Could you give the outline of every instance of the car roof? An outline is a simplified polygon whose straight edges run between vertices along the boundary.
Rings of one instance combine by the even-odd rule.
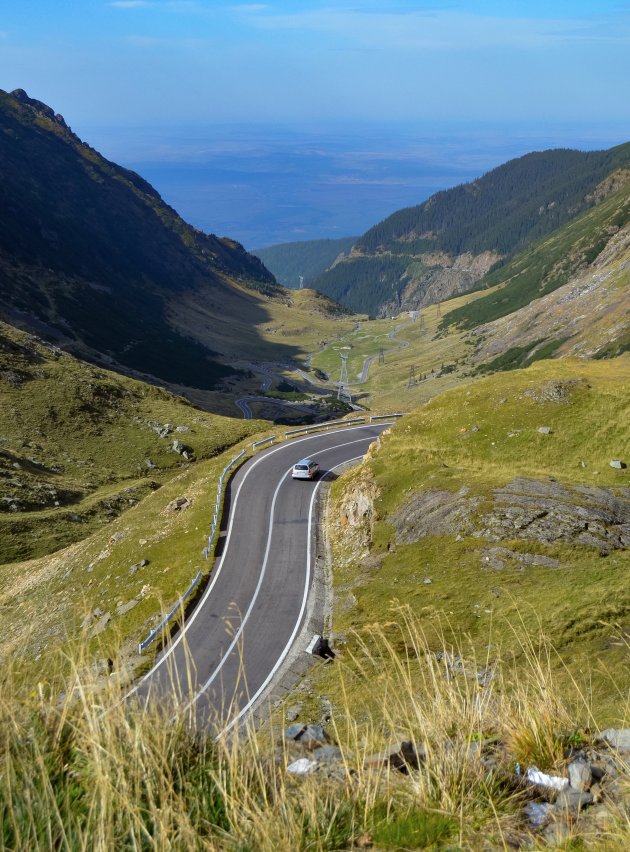
[[[309,458],[303,458],[296,462],[295,464],[305,464],[307,465],[313,463],[314,460]]]

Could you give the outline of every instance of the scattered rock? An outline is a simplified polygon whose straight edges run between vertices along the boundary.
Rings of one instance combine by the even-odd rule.
[[[106,629],[109,624],[111,620],[111,614],[108,612],[101,616],[88,635],[92,638],[102,633]]]
[[[614,469],[624,469],[626,468],[626,464],[622,461],[618,459],[614,459],[609,462],[610,467]]]
[[[310,751],[325,745],[329,744],[329,740],[325,732],[321,726],[317,725],[307,725],[295,724],[288,727],[285,731],[285,738],[297,742],[305,748]]]
[[[117,615],[121,616],[128,612],[132,609],[139,603],[138,599],[134,598],[124,604],[118,606],[116,610]]]
[[[404,740],[396,743],[380,752],[367,757],[364,762],[365,768],[377,768],[390,767],[406,773],[411,769],[418,769],[421,762],[426,759],[426,748],[422,745],[418,746],[410,740]]]
[[[476,679],[480,686],[485,686],[494,678],[494,671],[493,666],[479,667],[466,661],[461,656],[442,651],[434,654],[435,659],[444,664],[446,677],[450,679],[460,676]],[[479,609],[481,605],[477,604],[474,608]]]
[[[298,717],[302,709],[302,705],[293,705],[286,710],[286,717],[287,721],[291,722],[295,721]]]
[[[429,578],[424,578],[423,583],[425,585],[430,585],[434,582]]]
[[[343,756],[341,749],[334,745],[325,745],[313,750],[312,755],[313,760],[318,763],[331,763],[342,760]]]
[[[165,425],[156,424],[152,426],[153,431],[161,438],[165,438],[171,433],[173,432],[173,427],[170,423],[163,424]]]
[[[180,433],[188,433],[191,431],[190,428],[184,425],[180,425],[176,427],[175,432]]]
[[[171,445],[171,449],[175,452],[183,457],[187,460],[191,460],[194,456],[194,452],[193,448],[189,446],[178,440],[174,440]]]
[[[180,497],[170,502],[165,508],[164,512],[169,512],[184,511],[192,505],[192,499],[185,497]]]
[[[494,547],[483,550],[481,555],[481,559],[483,567],[488,567],[497,570],[503,570],[508,562],[515,562],[519,566],[526,566],[530,565],[551,568],[555,568],[560,567],[561,563],[558,559],[536,554],[521,553],[500,547]]]
[[[568,816],[575,817],[586,807],[593,803],[593,797],[590,793],[572,789],[568,787],[560,792],[555,802],[554,809],[557,812],[562,812]]]
[[[301,775],[308,774],[314,771],[317,765],[316,761],[305,758],[300,758],[292,763],[287,767],[287,771],[292,774]]]
[[[533,827],[543,827],[547,825],[551,819],[553,814],[553,805],[549,803],[530,802],[525,805],[524,812],[527,819]]]
[[[129,574],[132,576],[136,574],[139,569],[146,567],[149,563],[149,559],[143,559],[138,563],[132,565],[129,570]]]
[[[148,459],[145,459],[145,465],[148,469],[152,470],[157,469],[157,467],[150,458],[146,458]]]
[[[583,759],[579,759],[569,764],[568,769],[569,783],[572,789],[581,792],[590,790],[592,782],[592,772],[590,764]]]
[[[610,728],[601,732],[597,739],[598,742],[605,742],[614,749],[622,754],[630,754],[630,729],[614,729]]]
[[[473,425],[470,430],[470,431],[475,433],[479,431],[479,427],[477,425]]]
[[[550,381],[541,386],[524,391],[523,396],[530,398],[536,402],[541,403],[553,402],[562,403],[567,402],[571,391],[578,383],[578,381]]]
[[[541,434],[543,434],[547,435],[552,434],[553,431],[551,427],[547,426],[540,426],[537,431]]]
[[[124,539],[126,532],[120,531],[115,532],[110,539],[110,544],[114,544],[119,542]]]

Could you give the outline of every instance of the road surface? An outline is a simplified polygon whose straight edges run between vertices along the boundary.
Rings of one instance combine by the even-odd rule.
[[[223,555],[218,559],[202,599],[187,620],[185,631],[177,635],[153,668],[132,691],[142,700],[171,701],[174,691],[178,696],[178,710],[189,710],[200,725],[210,725],[215,735],[226,731],[246,715],[266,693],[303,629],[309,594],[313,585],[313,548],[318,494],[322,479],[314,483],[290,479],[291,466],[304,456],[317,458],[324,476],[334,474],[334,469],[351,460],[359,460],[389,422],[347,428],[300,438],[260,453],[238,470],[228,489],[229,519],[224,535]]]

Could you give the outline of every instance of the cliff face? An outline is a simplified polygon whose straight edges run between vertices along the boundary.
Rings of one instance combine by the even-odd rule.
[[[432,252],[411,261],[402,279],[403,288],[397,298],[383,305],[378,312],[382,316],[403,310],[416,310],[428,305],[439,303],[454,296],[470,291],[476,284],[502,257],[496,253],[488,251],[475,255],[469,252],[453,256],[443,252]]]

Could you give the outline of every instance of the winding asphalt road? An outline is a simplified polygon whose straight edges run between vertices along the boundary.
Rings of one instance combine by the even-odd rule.
[[[204,595],[188,619],[184,629],[161,654],[155,666],[132,691],[142,700],[172,701],[175,693],[177,710],[188,709],[200,725],[210,725],[216,736],[225,732],[246,715],[269,688],[304,626],[309,595],[313,586],[313,551],[318,492],[322,478],[334,476],[334,469],[351,460],[359,460],[389,422],[341,429],[300,438],[268,449],[246,462],[236,473],[225,496],[229,506],[227,529],[222,534],[223,553],[216,563]],[[291,479],[291,466],[305,455],[318,460],[323,476],[314,483]]]

